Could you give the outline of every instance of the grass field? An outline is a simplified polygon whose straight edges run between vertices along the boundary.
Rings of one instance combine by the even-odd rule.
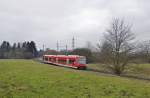
[[[124,73],[123,74],[125,75],[139,77],[146,78],[150,79],[150,64],[130,64],[126,69]],[[105,67],[107,66],[100,64],[88,64],[88,68],[93,69],[94,69],[98,70],[102,72],[106,72],[113,73],[109,71],[111,70],[107,70],[109,69]]]
[[[146,81],[131,79],[108,75],[90,72],[77,70],[61,67],[54,66],[45,64],[43,64],[30,60],[0,60],[0,98],[150,98],[150,82]]]

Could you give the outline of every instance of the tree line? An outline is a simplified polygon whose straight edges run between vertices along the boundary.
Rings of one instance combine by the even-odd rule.
[[[1,45],[0,46],[0,59],[29,59],[34,58],[38,56],[38,53],[36,45],[34,41],[26,41],[22,43],[21,42],[15,43],[14,42],[12,46],[8,41],[3,41]]]

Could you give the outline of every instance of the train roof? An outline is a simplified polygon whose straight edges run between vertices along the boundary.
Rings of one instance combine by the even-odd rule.
[[[42,56],[53,57],[64,57],[69,58],[67,57],[71,58],[74,58],[83,57],[85,56],[73,55],[44,55]]]

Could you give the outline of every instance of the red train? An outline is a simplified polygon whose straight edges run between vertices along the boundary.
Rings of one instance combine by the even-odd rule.
[[[56,65],[69,67],[79,69],[86,69],[86,58],[84,56],[74,55],[43,55],[43,61],[44,63],[55,64]]]

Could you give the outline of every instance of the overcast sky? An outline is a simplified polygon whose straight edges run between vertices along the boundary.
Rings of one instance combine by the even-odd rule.
[[[50,48],[56,49],[56,43],[57,41],[63,46],[67,44],[71,48],[71,40],[74,35],[75,38],[75,43],[76,47],[84,46],[87,41],[91,41],[95,45],[102,37],[103,33],[108,26],[114,16],[115,17],[124,18],[128,23],[133,24],[132,31],[135,33],[138,40],[145,40],[150,39],[150,0],[0,0],[0,41],[6,40],[12,42],[25,41],[32,40],[36,42],[38,47],[42,49],[42,44],[44,44]]]

